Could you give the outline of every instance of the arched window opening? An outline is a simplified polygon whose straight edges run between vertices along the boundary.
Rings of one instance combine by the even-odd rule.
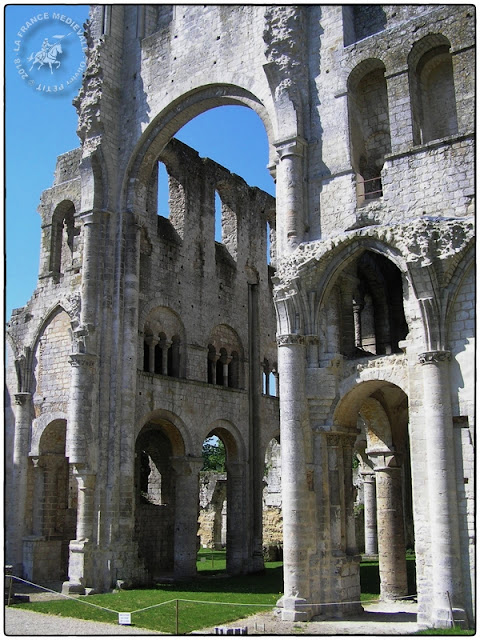
[[[337,287],[332,288],[331,300],[325,306],[325,323],[332,317],[340,317],[341,329],[340,335],[332,336],[326,332],[327,341],[333,340],[326,347],[326,352],[335,353],[339,347],[342,354],[348,357],[366,357],[370,355],[387,355],[400,352],[399,342],[405,339],[408,330],[403,307],[403,290],[401,273],[393,263],[383,256],[371,251],[365,251],[361,256],[347,267],[337,280]]]
[[[162,162],[157,162],[157,215],[161,216],[165,218],[170,218],[170,203],[169,176],[165,164]]]
[[[216,351],[214,345],[208,345],[207,370],[207,380],[209,384],[216,384],[216,379],[217,378],[216,371],[216,364],[217,360]]]
[[[75,211],[74,205],[70,202],[63,202],[56,209],[52,217],[51,243],[50,258],[50,271],[53,276],[59,276],[73,267],[76,238],[79,234],[79,230],[75,226],[75,221],[74,217]]]
[[[458,133],[458,123],[452,61],[450,50],[450,44],[445,37],[436,35],[424,38],[414,46],[409,56],[409,73],[414,143],[421,144]]]
[[[238,240],[237,236],[238,228],[236,209],[236,199],[234,190],[226,184],[218,185],[218,190],[215,191],[215,241],[222,243],[235,260],[237,256]]]
[[[383,168],[385,156],[391,152],[391,146],[388,103],[386,83],[384,75],[385,67],[379,60],[368,60],[357,67],[350,76],[348,84],[348,99],[352,164],[357,176],[357,207],[371,200],[379,198],[383,195],[381,172]]]
[[[233,350],[230,361],[228,365],[228,386],[232,388],[239,388],[239,357],[237,352]]]
[[[226,451],[224,441],[212,432],[205,440],[202,446],[203,467],[200,473],[200,489],[199,500],[200,508],[198,521],[199,525],[198,534],[200,540],[199,571],[217,572],[226,569],[225,551],[227,543],[227,484]]]
[[[173,570],[174,564],[175,489],[175,476],[172,464],[173,449],[169,438],[159,424],[148,424],[142,430],[137,439],[135,446],[135,530],[140,554],[152,576],[157,577],[164,572]]]
[[[221,243],[223,242],[223,224],[222,205],[222,201],[218,192],[219,191],[215,191],[215,241]]]
[[[262,364],[262,391],[263,395],[271,396],[274,397],[278,396],[278,374],[276,370],[276,363],[270,365],[269,361],[265,358]]]

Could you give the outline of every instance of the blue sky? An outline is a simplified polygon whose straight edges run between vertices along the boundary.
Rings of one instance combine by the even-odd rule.
[[[40,236],[40,217],[36,210],[39,203],[41,192],[52,185],[57,156],[78,146],[80,142],[76,134],[77,114],[72,102],[79,89],[79,77],[58,93],[42,91],[42,84],[30,86],[19,70],[24,67],[28,74],[30,66],[25,57],[40,50],[43,36],[48,34],[51,45],[54,37],[68,36],[70,45],[63,50],[64,70],[69,66],[75,71],[81,58],[77,34],[62,24],[53,31],[37,23],[31,28],[24,26],[42,12],[50,17],[61,10],[71,23],[82,24],[88,17],[88,5],[8,5],[5,11],[5,174],[6,198],[5,217],[6,285],[5,308],[7,321],[13,308],[24,306],[34,292],[38,275]],[[200,155],[209,157],[241,176],[250,184],[257,186],[274,195],[274,184],[266,168],[268,160],[268,142],[262,122],[254,112],[244,107],[229,106],[213,109],[197,117],[180,130],[176,137],[199,151]],[[48,70],[34,68],[35,83],[41,77],[46,82],[59,75]],[[23,25],[26,29],[22,40],[16,35]],[[76,49],[67,58],[75,42]]]

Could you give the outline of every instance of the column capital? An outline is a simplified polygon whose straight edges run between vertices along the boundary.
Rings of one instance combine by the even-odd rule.
[[[447,350],[437,350],[433,351],[429,351],[418,354],[419,363],[423,365],[426,364],[437,364],[445,362],[451,360],[451,352]]]
[[[93,489],[95,484],[96,474],[89,469],[80,464],[73,464],[73,474],[77,481],[79,486],[79,490],[84,490]]]
[[[15,404],[22,406],[25,406],[30,400],[31,402],[32,394],[29,392],[19,392],[14,394],[15,402]]]
[[[110,215],[110,211],[94,209],[92,210],[86,211],[80,214],[79,218],[83,221],[84,225],[89,225],[101,223],[102,219]]]
[[[366,452],[374,464],[374,472],[385,471],[391,471],[400,469],[402,461],[402,455],[399,453],[394,451],[386,450],[367,450]]]
[[[76,367],[93,368],[97,357],[93,354],[85,353],[74,353],[69,355],[69,362],[72,367]]]
[[[285,334],[281,335],[277,335],[276,339],[278,347],[285,346],[297,345],[304,346],[306,343],[306,336],[299,334]]]
[[[279,158],[282,159],[288,156],[292,156],[293,155],[303,157],[307,144],[306,140],[298,135],[294,137],[285,139],[286,140],[277,141],[273,143],[276,150]]]
[[[144,339],[148,346],[155,346],[160,343],[158,338],[151,335],[149,335],[144,337]]]
[[[353,448],[357,435],[356,433],[351,434],[349,433],[341,432],[335,431],[337,432],[326,432],[327,447],[328,446],[334,447],[339,446],[344,446]]]

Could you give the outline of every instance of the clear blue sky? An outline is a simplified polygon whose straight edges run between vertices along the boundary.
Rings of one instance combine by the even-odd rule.
[[[61,9],[66,16],[81,25],[88,18],[88,5],[8,5],[5,14],[5,83],[6,235],[6,320],[10,317],[12,308],[23,307],[34,292],[38,275],[40,235],[40,217],[37,211],[41,192],[52,185],[57,156],[78,146],[80,142],[76,134],[77,116],[72,100],[78,92],[79,82],[75,82],[67,89],[55,94],[38,91],[21,78],[15,62],[22,53],[15,52],[18,30],[41,11],[51,15]],[[266,134],[262,122],[254,112],[244,107],[227,106],[214,109],[199,116],[186,125],[176,136],[201,154],[213,159],[244,178],[249,184],[258,186],[274,195],[274,184],[266,167],[268,160],[268,147]],[[23,40],[21,44],[29,54],[40,51],[43,24],[35,34],[32,29],[28,47]],[[49,79],[49,71],[45,70],[44,78]],[[55,33],[50,29],[48,35]]]

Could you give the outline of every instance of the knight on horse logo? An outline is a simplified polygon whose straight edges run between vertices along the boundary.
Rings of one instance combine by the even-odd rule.
[[[64,38],[68,37],[71,33],[71,32],[65,35],[55,35],[52,37],[58,40],[52,44],[47,38],[44,39],[41,50],[37,52],[33,52],[27,60],[28,62],[32,62],[32,66],[30,67],[30,71],[32,70],[35,64],[39,64],[38,69],[40,69],[43,65],[48,64],[50,68],[50,71],[53,75],[53,70],[52,65],[56,65],[56,70],[61,66],[61,62],[57,58],[58,55],[63,53],[61,42]]]

